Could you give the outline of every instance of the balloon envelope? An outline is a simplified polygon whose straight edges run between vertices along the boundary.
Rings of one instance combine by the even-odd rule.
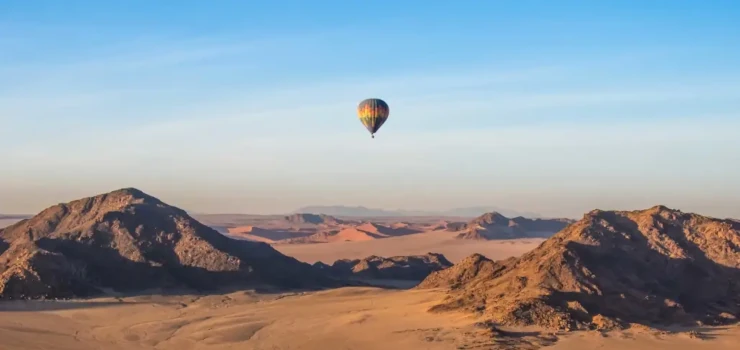
[[[360,102],[357,109],[360,121],[373,136],[386,121],[389,115],[389,106],[385,101],[375,98],[369,98]]]

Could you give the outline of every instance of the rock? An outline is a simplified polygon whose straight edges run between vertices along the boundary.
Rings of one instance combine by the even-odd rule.
[[[386,258],[377,256],[372,256],[362,259],[358,259],[352,260],[344,259],[336,261],[331,267],[332,271],[338,276],[362,278],[377,279],[386,279],[409,280],[421,281],[432,272],[439,271],[452,266],[452,263],[445,258],[442,254],[432,253],[428,253],[424,255],[410,256],[398,256]]]
[[[18,298],[61,298],[86,296],[97,293],[104,288],[125,291],[134,291],[156,288],[188,288],[206,290],[238,285],[268,285],[284,288],[305,288],[336,285],[337,281],[319,270],[279,253],[267,244],[230,239],[190,217],[185,211],[168,205],[136,189],[129,188],[50,207],[33,217],[0,230],[0,239],[6,247],[0,256],[0,296]]]
[[[496,212],[492,212],[484,214],[464,225],[458,228],[463,231],[456,236],[457,239],[488,240],[540,237],[549,237],[564,228],[574,220],[566,219],[530,219],[522,217],[518,217],[510,219]]]
[[[506,325],[535,325],[558,329],[606,329],[627,324],[685,324],[701,322],[734,322],[740,310],[740,225],[737,221],[717,219],[656,206],[645,210],[629,211],[593,211],[547,240],[534,250],[519,257],[495,262],[476,254],[447,269],[430,274],[417,288],[446,288],[450,290],[448,298],[430,310],[435,312],[460,309],[484,313],[494,322]]]

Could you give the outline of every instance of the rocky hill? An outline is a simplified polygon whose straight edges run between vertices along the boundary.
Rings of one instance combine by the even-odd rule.
[[[450,222],[444,224],[444,230],[450,232],[457,232],[465,230],[468,227],[466,222]]]
[[[461,231],[456,238],[461,239],[489,240],[500,239],[528,238],[529,237],[549,237],[564,228],[574,220],[566,219],[530,219],[522,217],[516,217],[511,219],[497,212],[491,212],[482,215],[466,224],[453,227],[457,228]]]
[[[0,230],[0,297],[70,297],[96,294],[107,288],[123,291],[138,291],[152,288],[187,287],[203,290],[235,285],[266,285],[289,288],[317,287],[335,284],[334,280],[309,265],[283,255],[264,243],[233,240],[198,222],[182,210],[168,205],[138,190],[129,188],[50,207],[37,215]]]
[[[323,224],[336,225],[341,223],[341,221],[331,216],[320,214],[316,214],[298,213],[296,214],[292,214],[284,217],[285,220],[291,223],[302,224],[311,224],[318,225]]]
[[[496,323],[508,325],[535,325],[559,329],[607,329],[632,324],[714,324],[734,322],[740,313],[740,225],[737,221],[717,219],[656,206],[645,210],[633,211],[607,211],[595,210],[586,214],[582,219],[570,225],[532,251],[517,258],[494,262],[479,256],[473,256],[448,269],[433,273],[417,288],[450,288],[448,299],[431,309],[437,312],[452,309],[463,309],[483,313]]]
[[[383,279],[410,280],[421,281],[431,273],[435,271],[439,271],[452,266],[452,263],[445,258],[442,254],[432,253],[428,253],[424,255],[412,256],[398,256],[386,258],[377,256],[372,256],[362,259],[356,259],[352,260],[346,259],[339,260],[335,262],[330,266],[319,262],[313,265],[330,272],[339,277],[352,277],[368,279]]]

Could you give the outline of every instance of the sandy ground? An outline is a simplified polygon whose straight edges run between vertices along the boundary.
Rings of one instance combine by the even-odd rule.
[[[113,298],[82,302],[12,302],[0,304],[0,349],[286,349],[378,349],[390,343],[400,349],[451,349],[472,339],[463,335],[455,328],[466,327],[473,322],[471,316],[462,314],[430,315],[423,311],[441,296],[436,291],[403,291],[372,288],[345,288],[305,294],[274,296],[262,296],[247,292],[200,297],[191,295],[123,298],[121,302]]]
[[[700,330],[698,338],[690,336],[688,331],[674,332],[649,331],[645,330],[613,332],[603,335],[595,332],[581,332],[563,336],[551,347],[547,347],[548,350],[589,350],[593,349],[606,350],[633,350],[637,349],[654,350],[723,350],[738,349],[740,342],[740,327],[736,326],[725,327],[707,328]]]
[[[702,350],[736,350],[740,341],[740,326],[697,329],[697,336],[638,328],[604,335],[596,332],[581,332],[555,335],[535,329],[507,329],[508,333],[495,337],[473,324],[481,320],[472,315],[458,312],[432,314],[425,311],[444,297],[445,293],[439,290],[396,290],[354,287],[317,292],[274,295],[258,294],[248,291],[206,296],[188,294],[139,296],[120,298],[112,297],[73,301],[0,301],[0,349],[178,349],[408,349],[536,349],[544,346],[554,350],[629,349]],[[454,233],[434,232],[371,241],[319,244],[275,245],[278,250],[307,262],[323,261],[329,263],[341,258],[362,258],[371,255],[393,256],[439,252],[455,262],[473,253],[479,253],[494,259],[520,255],[541,243],[542,239],[502,241],[481,241],[453,240]],[[10,223],[0,222],[0,227]]]
[[[528,330],[508,330],[516,332],[509,335],[493,338],[472,325],[479,320],[470,315],[459,313],[431,314],[424,311],[444,296],[441,290],[386,290],[375,288],[344,288],[320,292],[277,295],[259,295],[249,292],[204,296],[191,295],[108,298],[70,302],[48,301],[21,301],[0,303],[0,349],[306,349],[429,349],[534,349],[544,345],[554,345],[548,349],[588,350],[593,349],[711,349],[715,350],[736,349],[740,338],[740,327],[710,329],[703,332],[705,339],[692,338],[685,334],[665,334],[647,331],[630,331],[610,333],[606,337],[594,332],[554,335]]]
[[[456,233],[439,231],[389,238],[366,241],[322,243],[316,244],[277,244],[272,246],[282,253],[308,263],[319,261],[330,264],[339,259],[357,259],[375,255],[387,257],[391,256],[414,255],[425,254],[429,252],[440,253],[454,263],[474,253],[478,253],[495,260],[518,256],[533,249],[545,240],[537,238],[514,240],[489,241],[459,240],[453,239]]]

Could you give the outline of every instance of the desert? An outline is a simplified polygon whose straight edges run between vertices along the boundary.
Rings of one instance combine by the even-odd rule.
[[[440,291],[404,291],[362,287],[342,288],[323,292],[288,294],[277,296],[254,295],[251,291],[210,295],[162,295],[98,298],[90,300],[61,302],[39,301],[15,301],[2,303],[0,322],[1,347],[5,349],[322,349],[330,348],[379,349],[390,344],[409,349],[556,349],[686,349],[735,349],[740,337],[740,330],[733,326],[686,329],[632,329],[605,333],[590,331],[568,334],[515,328],[493,331],[477,324],[481,321],[472,315],[460,312],[430,315],[426,310],[445,295]]]
[[[572,349],[644,347],[674,349],[731,349],[740,338],[737,269],[740,264],[740,227],[735,220],[712,218],[659,206],[633,211],[592,211],[545,238],[517,238],[483,239],[464,239],[459,236],[495,216],[487,213],[453,229],[421,218],[413,224],[431,230],[366,240],[272,244],[236,237],[198,222],[183,211],[137,189],[127,188],[56,205],[0,230],[2,241],[0,292],[0,346],[11,349],[211,349],[249,348],[258,349],[383,348],[376,340],[410,349],[536,349],[542,347]],[[297,225],[347,222],[340,219],[309,215],[268,218],[267,223],[282,220]],[[364,231],[382,232],[377,227],[411,227],[369,219],[354,224]]]
[[[510,219],[498,213],[490,212],[472,218],[460,217],[411,216],[403,217],[335,217],[323,214],[302,213],[283,216],[223,215],[195,215],[193,216],[235,239],[269,243],[275,249],[287,255],[311,264],[319,261],[330,264],[339,259],[360,259],[377,254],[399,256],[425,254],[429,252],[439,252],[452,261],[458,261],[474,253],[478,253],[498,259],[514,256],[530,250],[546,238],[563,228],[571,219],[560,218],[550,219],[529,219],[521,217]],[[493,215],[499,218],[500,222],[488,222]],[[516,221],[522,221],[525,226],[520,226]]]
[[[740,350],[740,14],[740,1],[366,1],[0,0],[0,350],[218,350],[596,350]]]

